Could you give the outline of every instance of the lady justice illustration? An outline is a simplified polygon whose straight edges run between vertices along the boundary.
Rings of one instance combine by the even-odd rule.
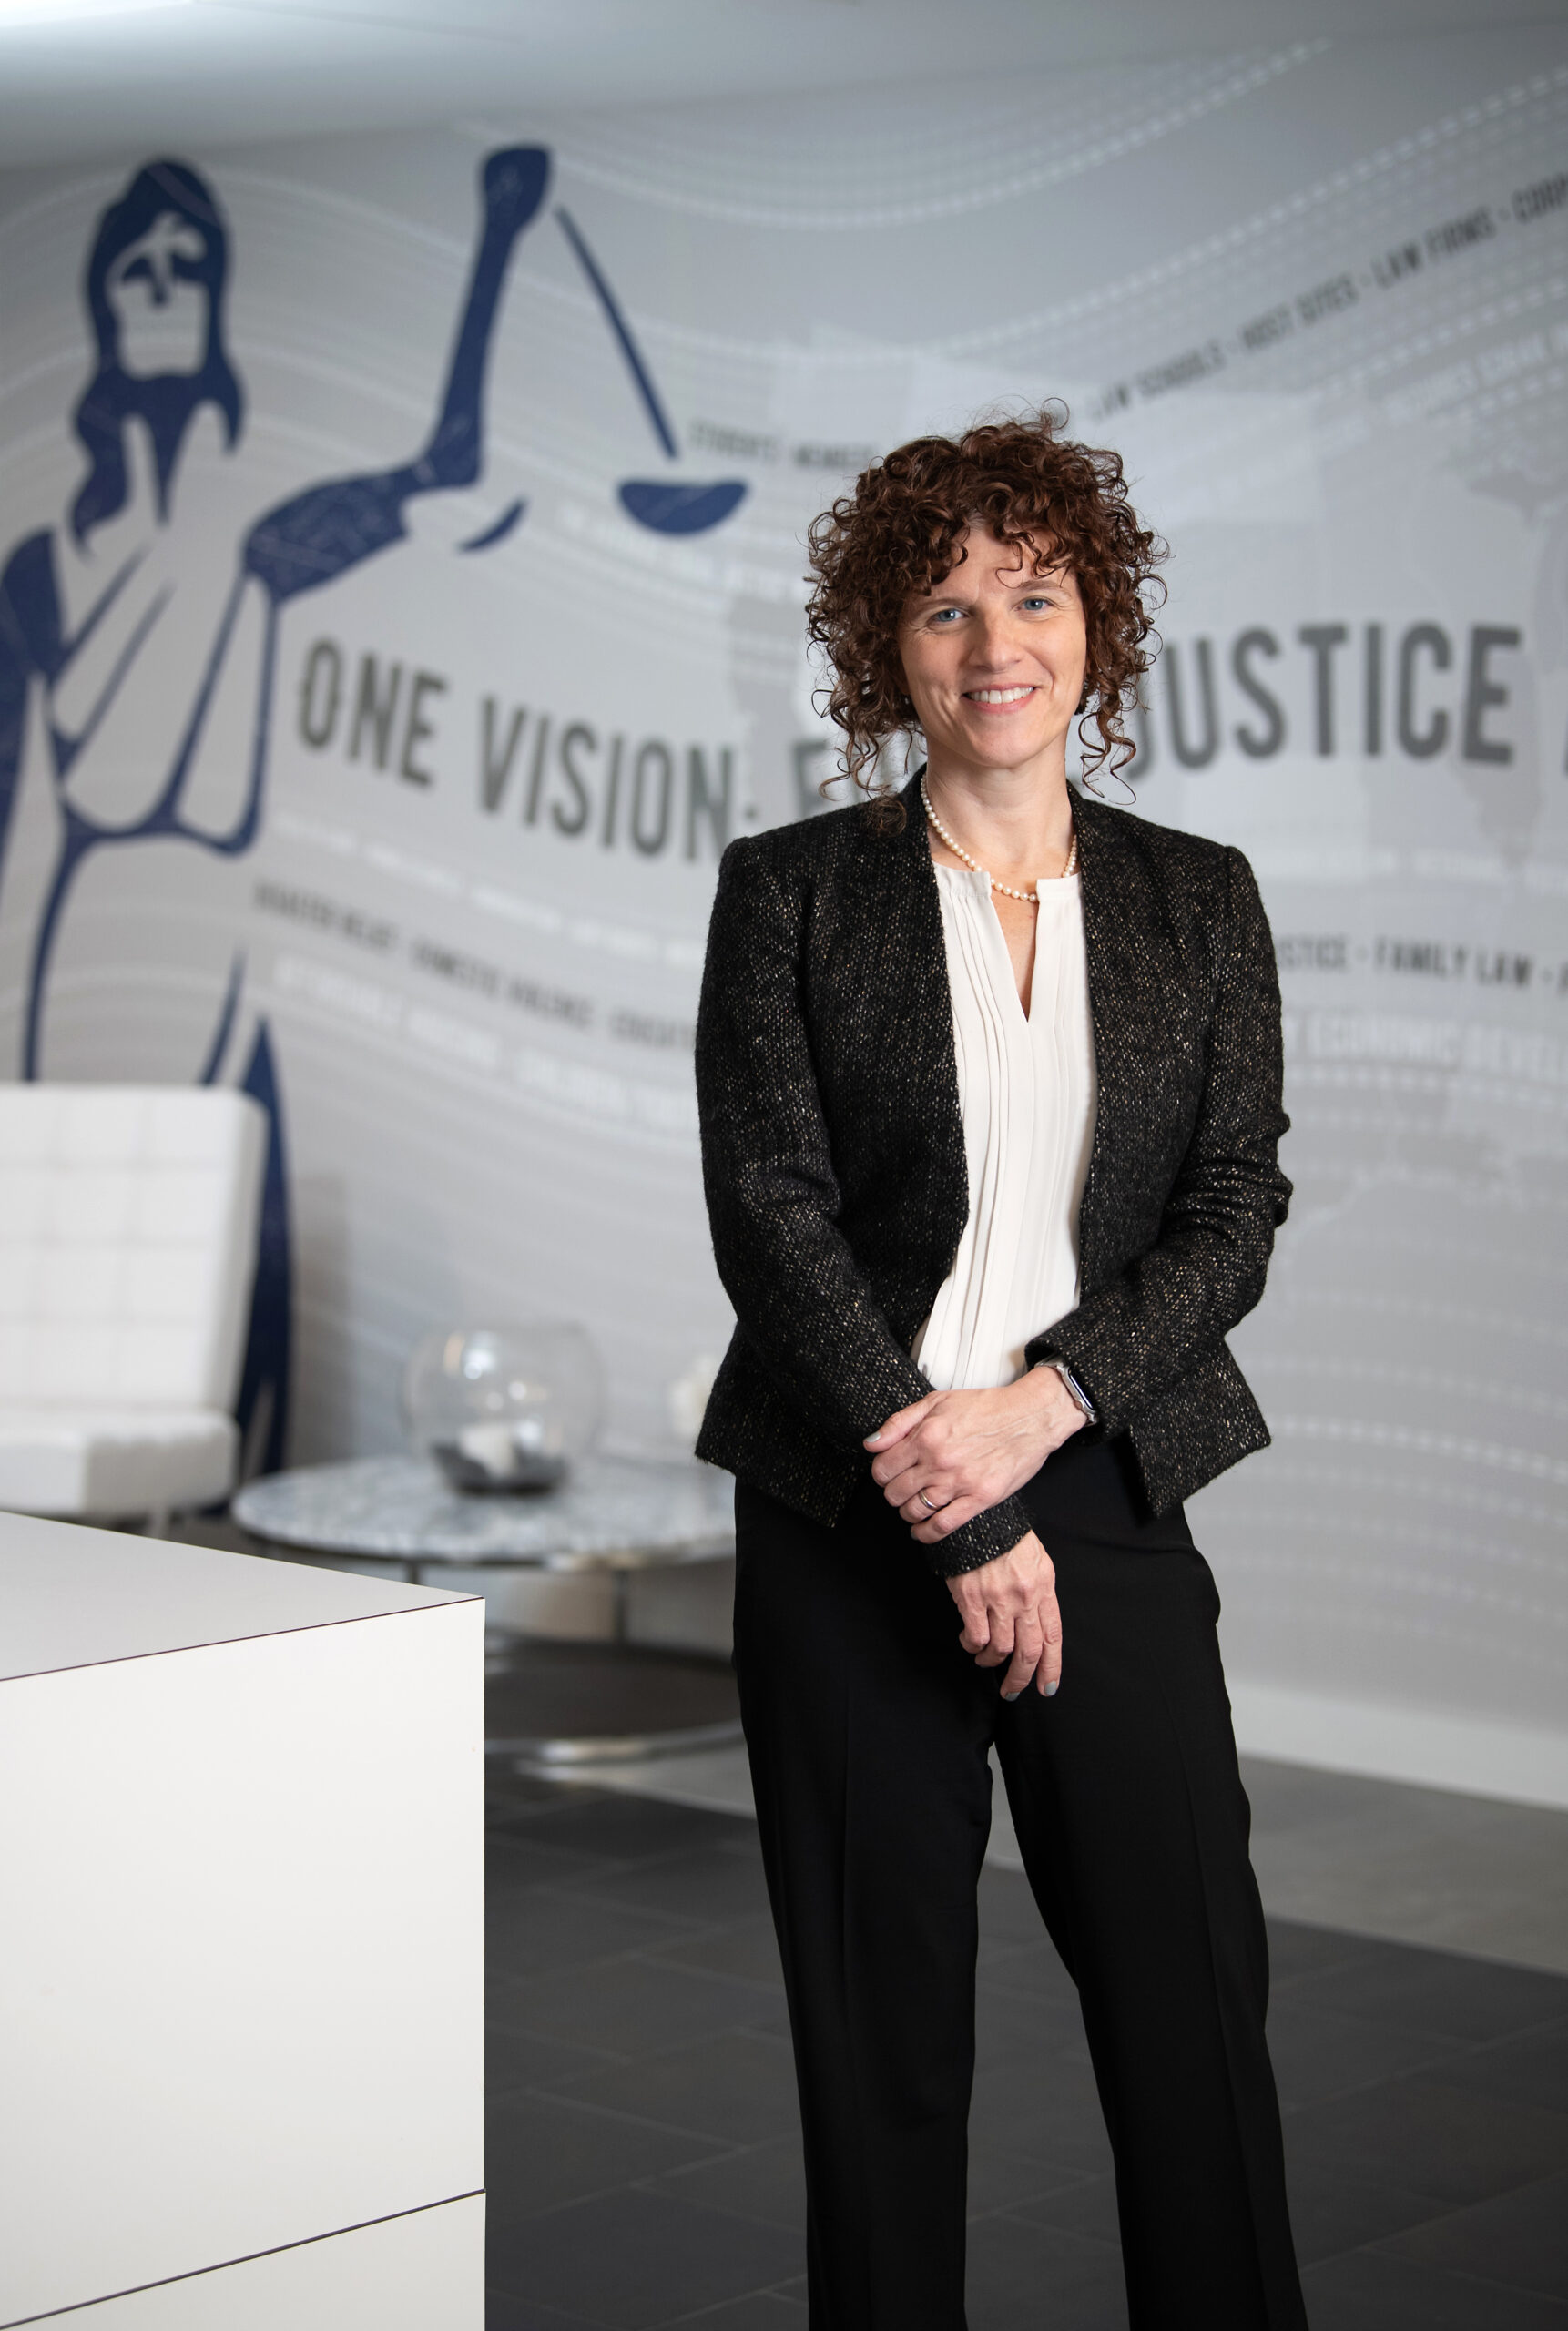
[[[464,493],[483,476],[485,363],[514,245],[545,208],[550,155],[526,146],[491,153],[480,168],[481,222],[438,412],[422,449],[403,465],[324,481],[257,515],[255,484],[239,458],[246,401],[223,339],[229,238],[215,195],[195,168],[170,159],[147,165],[101,216],[84,273],[96,367],[72,416],[87,470],[59,524],[27,534],[0,567],[0,938],[19,974],[15,1057],[0,1072],[34,1078],[112,1074],[135,1081],[238,1082],[266,1106],[272,1125],[263,1245],[240,1423],[264,1410],[260,1462],[280,1462],[288,1335],[288,1222],[277,1068],[267,1022],[246,1006],[238,865],[255,841],[263,814],[281,610],[408,538],[410,508],[423,497]],[[747,490],[741,482],[691,483],[668,475],[622,481],[617,496],[626,517],[664,534],[700,534],[731,515]],[[656,440],[672,463],[680,450],[647,364],[606,276],[573,219],[557,206],[555,217],[605,317]],[[525,515],[519,499],[460,546],[479,553],[509,536]]]

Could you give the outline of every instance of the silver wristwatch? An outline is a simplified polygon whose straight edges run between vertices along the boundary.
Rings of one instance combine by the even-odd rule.
[[[1065,1389],[1090,1425],[1097,1425],[1098,1420],[1097,1411],[1066,1361],[1059,1358],[1047,1359],[1043,1364],[1051,1368],[1058,1374]]]

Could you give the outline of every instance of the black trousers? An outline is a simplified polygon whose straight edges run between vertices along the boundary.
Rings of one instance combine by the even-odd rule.
[[[973,2072],[977,1886],[990,1825],[990,1747],[996,1744],[1025,1868],[1046,1927],[1076,1986],[1115,2161],[1132,2331],[1306,2331],[1287,2209],[1278,2113],[1265,2039],[1267,1946],[1216,1632],[1218,1595],[1181,1515],[1152,1518],[1113,1442],[1075,1439],[1054,1455],[1023,1495],[1056,1568],[1065,1645],[1060,1694],[1001,1702],[998,1671],[981,1671],[958,1645],[958,1611],[904,1525],[870,1481],[839,1526],[824,1530],[746,1486],[737,1488],[736,1661],[770,1898],[780,1944],[799,2075],[808,2185],[810,2331],[962,2331],[968,2110]],[[1049,2234],[1042,2235],[1042,2290],[1049,2290]]]

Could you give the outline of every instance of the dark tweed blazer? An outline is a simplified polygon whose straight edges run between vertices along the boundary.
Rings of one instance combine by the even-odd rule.
[[[697,1453],[821,1524],[836,1522],[870,1465],[862,1439],[930,1389],[909,1349],[953,1261],[970,1202],[941,910],[918,784],[909,787],[903,832],[883,837],[857,807],[735,841],[724,853],[711,922],[696,1045],[705,1180],[716,1257],[739,1323],[711,1394]],[[1097,1064],[1098,1114],[1080,1218],[1081,1303],[1028,1345],[1028,1359],[1065,1358],[1110,1434],[1125,1435],[1152,1508],[1163,1512],[1269,1439],[1257,1406],[1223,1338],[1257,1302],[1291,1188],[1276,1164],[1283,1131],[1280,1007],[1270,934],[1250,868],[1237,850],[1076,798],[1089,992]],[[980,1514],[928,1551],[943,1575],[974,1568],[1016,1543],[1031,1524],[1013,1498]]]

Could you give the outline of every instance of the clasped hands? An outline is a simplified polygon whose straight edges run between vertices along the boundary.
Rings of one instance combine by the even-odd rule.
[[[1036,1367],[1013,1384],[993,1390],[933,1392],[892,1415],[867,1440],[873,1477],[921,1544],[935,1544],[976,1514],[1002,1501],[1032,1478],[1047,1456],[1084,1425],[1084,1416],[1053,1368]],[[963,1621],[960,1642],[983,1668],[1007,1667],[1001,1685],[1003,1698],[1015,1699],[1033,1679],[1043,1696],[1055,1693],[1062,1666],[1062,1633],[1051,1557],[1032,1530],[1007,1552],[946,1583]]]

